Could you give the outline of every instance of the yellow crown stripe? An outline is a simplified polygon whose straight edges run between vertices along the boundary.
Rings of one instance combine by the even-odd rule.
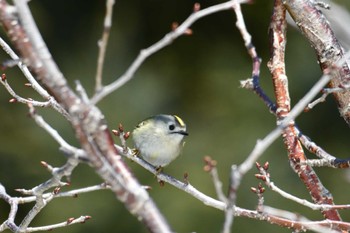
[[[185,127],[185,124],[183,120],[179,117],[175,115],[174,116],[176,120],[179,124],[181,127]]]

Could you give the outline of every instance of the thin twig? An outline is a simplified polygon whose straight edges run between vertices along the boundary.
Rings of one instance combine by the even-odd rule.
[[[63,192],[61,192],[61,191],[54,195],[50,192],[51,193],[45,193],[44,192],[43,197],[45,200],[50,198],[71,197],[76,197],[80,194],[88,193],[90,192],[103,190],[111,188],[110,187],[104,183],[96,185],[95,185],[82,188],[78,189],[71,190]],[[27,197],[13,197],[16,201],[19,204],[23,204],[32,202],[36,201],[36,197],[34,196],[29,196]]]
[[[75,219],[76,218],[70,218],[65,222],[60,223],[46,226],[36,227],[28,227],[24,230],[16,225],[14,222],[18,209],[18,205],[33,202],[37,202],[37,196],[21,197],[12,197],[7,194],[5,189],[0,183],[0,199],[4,200],[11,205],[11,210],[8,219],[4,223],[0,225],[0,232],[10,228],[14,232],[25,232],[44,231],[51,230],[55,228],[62,227],[76,223],[83,223],[91,217],[87,216],[83,216],[79,218]],[[51,193],[44,193],[42,196],[43,201],[46,203],[50,201],[55,198],[66,197],[76,197],[80,194],[107,189],[109,189],[109,186],[103,183],[101,184],[63,192],[55,193],[49,192]]]
[[[307,229],[315,232],[322,233],[339,233],[339,231],[330,229],[330,227],[322,226],[321,222],[311,220],[306,218],[307,217],[302,216],[298,213],[294,213],[289,211],[278,209],[268,206],[264,205],[264,213],[270,214],[276,216],[277,216],[294,221],[296,221],[303,222]],[[313,224],[316,223],[318,224]]]
[[[30,115],[35,121],[38,125],[40,127],[44,129],[60,146],[62,150],[66,152],[71,152],[68,154],[74,155],[75,158],[83,159],[87,159],[86,152],[81,149],[74,147],[65,141],[63,137],[58,133],[58,131],[51,127],[43,118],[43,117],[37,114],[36,111],[31,103],[29,103],[28,108],[29,106],[29,111]]]
[[[123,75],[119,77],[116,81],[108,85],[103,87],[99,92],[95,94],[91,100],[91,104],[95,104],[102,100],[102,99],[116,90],[132,79],[135,73],[143,63],[146,59],[163,48],[169,45],[176,39],[180,36],[188,33],[190,26],[198,20],[206,16],[220,11],[227,10],[232,8],[234,4],[239,4],[248,2],[250,0],[232,0],[226,2],[209,7],[202,10],[196,11],[189,16],[184,22],[175,29],[164,36],[162,39],[151,46],[145,49],[141,50],[139,54]]]
[[[307,207],[313,210],[321,210],[342,209],[348,209],[350,208],[350,204],[340,205],[320,204],[316,204],[308,201],[304,199],[299,198],[283,190],[277,186],[271,181],[270,174],[265,170],[261,167],[260,166],[259,171],[262,176],[260,178],[270,189],[285,198]]]
[[[28,227],[25,232],[29,232],[44,231],[51,231],[54,229],[55,229],[68,226],[74,224],[80,223],[84,223],[88,220],[91,219],[91,216],[81,216],[78,218],[70,218],[63,222],[55,224],[45,226],[35,227]]]
[[[245,46],[252,60],[253,65],[252,66],[252,79],[258,79],[260,74],[260,68],[261,60],[258,55],[255,48],[254,44],[252,42],[252,37],[248,31],[246,27],[243,15],[241,9],[240,3],[233,4],[233,9],[236,15],[236,26],[241,34]],[[234,220],[234,214],[237,196],[237,191],[240,185],[241,178],[238,172],[237,165],[231,166],[231,171],[229,189],[227,201],[228,207],[225,212],[225,219],[222,232],[227,233],[231,232],[231,228]],[[253,90],[257,93],[262,93],[255,89]]]
[[[49,99],[50,97],[49,93],[36,81],[32,74],[29,70],[27,66],[21,61],[19,57],[5,41],[0,37],[0,45],[5,52],[10,56],[12,60],[19,61],[17,64],[18,67],[22,72],[27,79],[32,85],[32,88],[38,93],[45,99]]]
[[[18,60],[19,61],[17,65],[31,85],[30,86],[40,95],[49,103],[47,106],[50,106],[55,110],[61,114],[68,120],[70,120],[70,116],[69,115],[63,108],[41,85],[37,82],[28,68],[20,59],[18,56],[6,42],[0,37],[0,45],[5,52],[14,60]],[[37,105],[33,104],[36,106],[40,106],[41,105]]]
[[[210,174],[212,178],[215,189],[217,195],[219,200],[223,202],[227,203],[228,201],[227,197],[224,194],[222,188],[222,183],[219,177],[218,172],[216,167],[214,167],[210,170]]]
[[[0,82],[5,88],[8,92],[8,93],[14,98],[9,101],[12,102],[18,102],[26,104],[30,104],[34,106],[43,107],[47,107],[51,106],[52,102],[50,101],[41,102],[30,99],[27,99],[20,96],[14,91],[7,81],[7,78],[2,78],[1,80],[0,78]]]
[[[336,87],[334,88],[324,88],[322,91],[323,94],[317,99],[310,103],[305,110],[308,111],[315,107],[316,105],[325,101],[328,96],[329,95],[334,93],[343,92],[349,91],[350,87]]]
[[[279,122],[279,126],[272,131],[261,140],[258,140],[255,146],[252,151],[248,156],[246,160],[239,166],[239,172],[242,176],[248,172],[254,165],[255,163],[262,154],[280,135],[286,126],[304,111],[304,109],[307,105],[319,92],[329,81],[331,77],[329,74],[324,74],[315,84],[303,98],[299,100],[299,101],[289,113],[285,119]]]
[[[102,35],[102,37],[98,42],[99,51],[97,63],[96,81],[95,88],[95,92],[97,92],[101,90],[102,86],[102,79],[103,69],[107,46],[110,33],[110,31],[112,24],[113,6],[115,2],[114,0],[107,0],[106,3],[106,12],[104,22],[104,27]]]
[[[254,210],[249,210],[235,206],[231,213],[237,216],[245,217],[269,222],[269,223],[278,225],[283,227],[287,227],[291,229],[300,230],[310,229],[316,232],[325,232],[323,231],[318,231],[320,226],[324,227],[328,229],[346,230],[350,230],[350,223],[345,222],[328,220],[322,221],[304,221],[304,219],[296,220],[292,220],[285,218],[269,214],[266,212],[261,212]],[[122,146],[115,145],[116,149],[124,156],[141,166],[156,176],[157,176],[157,179],[161,180],[189,194],[200,201],[204,204],[211,207],[218,209],[222,211],[227,211],[227,204],[223,202],[210,197],[201,192],[191,185],[180,181],[171,176],[157,170],[157,168],[148,163],[141,158],[134,155],[129,147],[126,152]]]

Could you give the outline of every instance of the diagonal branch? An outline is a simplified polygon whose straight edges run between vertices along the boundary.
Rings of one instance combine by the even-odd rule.
[[[169,45],[176,39],[182,35],[187,34],[189,29],[191,25],[201,18],[206,16],[220,11],[232,9],[235,4],[240,4],[248,2],[250,0],[232,0],[226,2],[209,7],[202,10],[196,11],[189,16],[182,24],[177,27],[172,31],[165,35],[161,40],[147,48],[140,51],[139,55],[137,57],[123,75],[109,85],[105,86],[92,98],[91,103],[95,104],[102,100],[102,99],[116,90],[132,79],[135,73],[145,60],[152,55],[165,47]]]
[[[110,31],[112,24],[113,6],[115,2],[115,0],[107,0],[106,3],[106,13],[104,21],[104,27],[102,35],[102,37],[98,42],[99,51],[97,63],[96,79],[95,90],[97,93],[102,87],[102,79],[103,69],[107,46],[110,33]]]
[[[96,107],[83,102],[78,97],[68,85],[66,80],[54,61],[39,32],[27,4],[28,0],[18,0],[14,1],[16,7],[17,13],[13,15],[13,7],[8,5],[5,0],[0,0],[0,20],[11,41],[19,51],[24,62],[31,68],[33,73],[39,81],[41,81],[46,88],[71,116],[71,124],[82,147],[86,152],[92,165],[100,176],[111,185],[111,189],[119,200],[124,203],[128,210],[144,223],[152,232],[170,232],[170,228],[150,197],[134,177],[114,148],[110,133],[108,132],[106,123],[102,114]]]
[[[287,9],[290,14],[303,34],[308,40],[316,52],[318,61],[323,72],[326,72],[334,66],[334,64],[344,57],[343,49],[336,37],[328,21],[320,10],[315,5],[314,1],[306,0],[286,0],[284,2]],[[350,69],[348,63],[345,62],[338,71],[334,73],[330,82],[329,86],[333,88],[344,87],[350,86]],[[345,91],[343,92],[334,92],[333,95],[337,101],[339,112],[349,126],[350,124],[350,91]]]
[[[274,11],[271,19],[270,30],[271,57],[268,65],[271,73],[275,91],[276,105],[277,109],[276,110],[277,122],[278,124],[289,114],[291,107],[288,86],[288,80],[285,71],[285,63],[284,59],[286,40],[286,29],[287,25],[285,17],[286,10],[281,0],[275,0]],[[282,134],[283,140],[288,152],[290,164],[294,171],[304,183],[308,190],[314,202],[321,204],[333,204],[333,198],[329,191],[324,187],[317,175],[310,165],[300,165],[300,162],[307,161],[302,146],[298,139],[298,133],[294,126],[294,121],[291,121],[284,129]],[[323,210],[322,212],[326,219],[341,220],[339,213],[335,210]]]

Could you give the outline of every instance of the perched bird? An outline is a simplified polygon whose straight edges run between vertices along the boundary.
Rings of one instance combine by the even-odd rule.
[[[179,117],[175,115],[170,115],[160,114],[146,119],[138,124],[132,133],[136,153],[149,163],[156,167],[158,171],[167,165],[179,156],[184,145],[184,137],[188,135],[184,121]]]

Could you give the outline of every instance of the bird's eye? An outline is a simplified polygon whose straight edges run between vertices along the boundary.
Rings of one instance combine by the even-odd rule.
[[[175,125],[174,124],[170,124],[172,125],[169,125],[169,130],[171,130],[171,131],[175,129]]]

